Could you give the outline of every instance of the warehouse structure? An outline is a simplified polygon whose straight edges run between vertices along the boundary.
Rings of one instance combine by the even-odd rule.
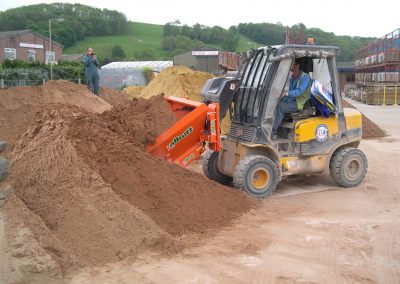
[[[17,31],[10,31],[0,32],[0,63],[7,59],[12,60],[18,59],[27,62],[37,61],[43,63],[48,63],[51,61],[49,60],[58,61],[62,58],[62,53],[63,45],[52,40],[52,47],[50,52],[50,41],[48,37],[31,30],[21,30]]]
[[[364,97],[365,102],[371,104],[399,104],[400,86],[400,29],[397,29],[372,42],[358,50],[356,64],[356,83],[360,89],[365,89],[366,93]]]
[[[174,66],[179,65],[184,65],[194,70],[206,72],[216,75],[226,74],[229,71],[237,71],[241,63],[241,59],[240,55],[232,52],[224,51],[212,48],[205,48],[191,51],[178,55],[174,56],[173,62]]]
[[[337,66],[339,81],[339,85],[341,90],[344,91],[346,90],[346,86],[349,85],[354,85],[355,81],[355,70],[356,72],[355,66],[355,62],[339,62],[338,61]]]

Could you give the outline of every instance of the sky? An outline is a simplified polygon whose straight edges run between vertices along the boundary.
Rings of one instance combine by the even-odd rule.
[[[207,0],[194,1],[186,0],[153,0],[129,1],[115,0],[111,1],[97,0],[76,1],[60,0],[56,2],[71,3],[78,3],[103,9],[116,10],[125,14],[128,20],[156,24],[164,24],[171,21],[180,20],[182,24],[193,25],[197,23],[208,26],[218,25],[225,28],[242,23],[279,23],[290,26],[301,22],[308,28],[317,27],[325,31],[341,35],[373,37],[380,37],[400,27],[399,13],[400,9],[400,0],[382,0],[375,2],[355,0],[336,0],[332,1],[314,0],[280,0],[276,1],[260,0],[245,1]],[[54,1],[17,0],[0,0],[0,11],[27,5],[43,3],[53,3]]]

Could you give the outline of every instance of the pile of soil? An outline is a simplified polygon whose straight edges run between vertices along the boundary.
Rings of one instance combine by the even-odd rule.
[[[200,101],[200,93],[201,89],[204,84],[208,79],[213,78],[213,75],[205,72],[194,71],[189,68],[185,66],[174,66],[168,68],[164,70],[151,81],[143,90],[140,95],[141,98],[149,98],[156,95],[163,93],[167,96],[174,96],[181,97],[186,96],[193,100]]]
[[[11,142],[11,147],[6,154],[10,161],[10,172],[9,181],[13,186],[15,194],[13,202],[8,202],[1,210],[19,217],[30,230],[40,245],[64,271],[70,266],[97,265],[122,259],[136,254],[142,250],[151,248],[161,252],[179,249],[176,236],[191,233],[200,233],[226,226],[235,218],[254,206],[256,202],[243,193],[210,181],[203,176],[189,171],[169,162],[154,158],[145,151],[145,146],[172,124],[175,120],[165,100],[159,95],[149,100],[136,99],[126,105],[121,105],[111,108],[110,104],[88,92],[85,87],[64,82],[51,82],[41,87],[11,88],[0,93],[0,121],[19,126],[14,129],[10,126],[1,125],[2,138]],[[24,209],[24,214],[18,214],[18,208]]]
[[[383,137],[387,136],[387,135],[383,129],[382,129],[363,114],[362,115],[362,137],[363,139],[367,139]],[[343,107],[351,108],[355,108],[352,104],[345,100],[342,100]]]
[[[5,140],[12,146],[20,135],[26,131],[28,125],[33,121],[37,113],[43,106],[51,104],[65,104],[79,107],[90,112],[101,113],[112,108],[109,103],[95,96],[89,91],[85,85],[79,85],[66,81],[49,81],[44,85],[36,87],[15,87],[7,89],[0,89],[0,127],[1,139]]]

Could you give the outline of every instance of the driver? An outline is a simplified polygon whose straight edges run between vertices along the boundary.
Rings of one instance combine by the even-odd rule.
[[[275,114],[275,117],[272,132],[272,140],[277,139],[277,130],[279,126],[283,119],[284,115],[289,113],[301,111],[305,103],[309,99],[310,93],[311,83],[311,79],[309,75],[300,69],[300,59],[296,58],[291,68],[291,75],[289,87],[289,91],[284,93],[283,96],[278,103]]]

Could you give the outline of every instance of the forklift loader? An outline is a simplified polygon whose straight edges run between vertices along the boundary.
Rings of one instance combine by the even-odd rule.
[[[360,144],[362,133],[361,115],[358,110],[343,108],[341,94],[339,90],[336,61],[339,51],[338,47],[310,45],[284,45],[274,47],[264,47],[251,51],[236,78],[214,78],[207,81],[201,92],[203,103],[198,103],[180,98],[168,97],[171,108],[180,120],[156,140],[156,144],[148,146],[148,151],[154,155],[185,166],[200,156],[208,142],[209,148],[203,159],[203,171],[208,178],[222,184],[229,184],[233,181],[234,187],[244,190],[253,196],[261,198],[270,196],[283,176],[320,173],[329,172],[334,181],[341,186],[350,187],[358,185],[367,173],[367,160],[365,154],[357,148]],[[278,128],[278,139],[272,140],[271,135],[274,119],[275,110],[282,95],[288,88],[291,67],[295,59],[301,62],[301,70],[317,81],[332,95],[331,101],[319,98],[320,103],[319,107],[310,99],[298,113],[288,114]],[[219,122],[228,112],[231,117],[230,132],[225,136],[220,135]],[[330,108],[331,112],[323,116],[321,106]],[[198,127],[192,127],[194,122],[198,123]],[[202,107],[202,112],[194,113]]]

